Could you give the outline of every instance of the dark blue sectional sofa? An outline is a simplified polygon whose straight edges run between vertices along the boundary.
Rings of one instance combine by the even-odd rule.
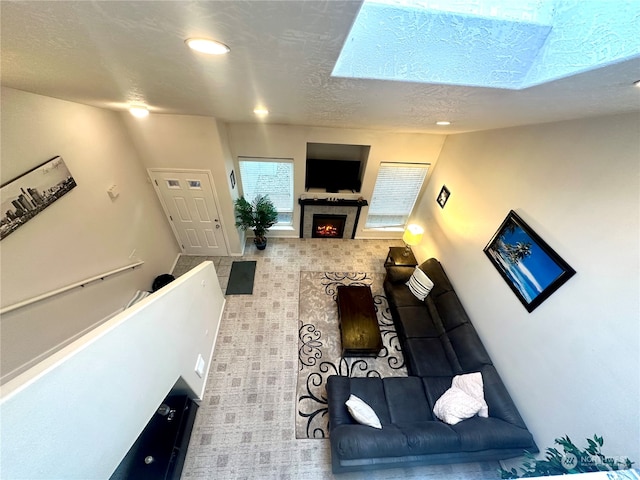
[[[418,301],[405,284],[415,267],[392,266],[387,268],[384,287],[410,376],[386,378],[354,378],[333,375],[327,382],[332,468],[335,473],[364,470],[433,464],[505,459],[522,455],[524,451],[539,452],[537,447],[450,283],[440,263],[431,258],[419,266],[435,284],[425,301]],[[482,372],[485,399],[489,407],[489,418],[475,416],[452,426],[437,419],[432,413],[435,402],[450,386],[455,374]],[[372,407],[380,419],[383,427],[379,430],[356,423],[344,404],[351,394],[358,396]]]

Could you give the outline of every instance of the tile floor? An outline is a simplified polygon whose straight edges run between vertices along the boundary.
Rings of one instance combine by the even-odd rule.
[[[182,476],[182,480],[209,479],[293,479],[315,480],[336,478],[331,472],[329,440],[296,440],[294,429],[295,393],[297,367],[298,293],[300,271],[343,271],[384,272],[383,265],[389,246],[400,246],[400,241],[316,239],[269,239],[267,250],[259,251],[249,242],[243,257],[180,257],[172,274],[179,276],[206,259],[214,261],[223,293],[226,289],[232,262],[236,260],[257,260],[257,268],[253,295],[232,295],[227,298],[204,398],[199,409],[192,435]],[[370,479],[441,479],[496,479],[497,462],[489,462],[387,470],[338,475],[343,480]]]

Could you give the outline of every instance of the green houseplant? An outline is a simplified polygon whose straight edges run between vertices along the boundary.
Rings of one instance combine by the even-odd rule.
[[[600,452],[604,442],[602,437],[594,435],[593,439],[587,439],[588,447],[583,450],[574,445],[568,436],[555,439],[555,443],[563,448],[563,453],[555,448],[547,448],[544,459],[537,459],[530,453],[526,453],[527,461],[523,462],[520,475],[515,468],[508,470],[500,468],[498,472],[503,479],[560,475],[579,473],[630,469],[633,464],[628,458],[614,457],[606,457]]]
[[[278,214],[275,207],[267,195],[259,195],[250,203],[242,196],[235,201],[236,221],[236,226],[243,230],[252,229],[254,233],[254,243],[259,250],[265,249],[267,244],[266,233],[270,227],[274,225],[277,221]]]

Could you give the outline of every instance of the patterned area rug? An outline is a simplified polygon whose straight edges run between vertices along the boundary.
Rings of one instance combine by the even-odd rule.
[[[372,377],[407,376],[404,360],[382,285],[384,273],[302,272],[300,274],[299,309],[299,363],[296,396],[297,401],[296,418],[296,438],[302,439],[317,438],[329,438],[326,381],[330,375],[339,375],[352,377]],[[338,285],[366,285],[371,287],[383,341],[383,348],[378,357],[342,357],[336,298]]]

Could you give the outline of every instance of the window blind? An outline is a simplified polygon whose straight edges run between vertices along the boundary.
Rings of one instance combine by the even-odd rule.
[[[268,195],[278,212],[278,225],[291,224],[293,215],[293,161],[286,159],[244,158],[239,158],[240,179],[245,198],[250,202],[258,195]]]
[[[368,211],[366,224],[367,228],[404,227],[408,221],[425,179],[430,164],[396,163],[382,162],[377,177],[371,204]]]

